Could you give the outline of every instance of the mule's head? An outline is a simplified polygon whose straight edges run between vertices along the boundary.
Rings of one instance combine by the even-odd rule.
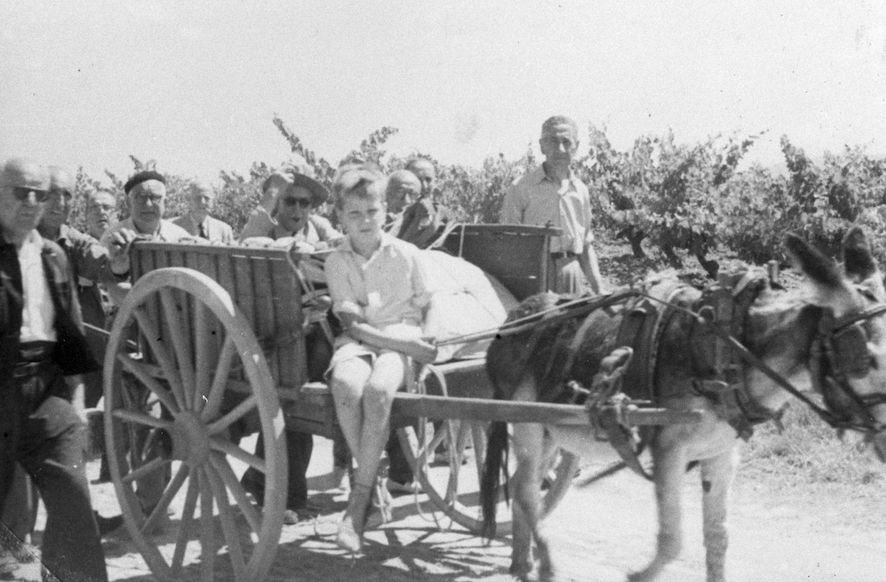
[[[795,235],[788,235],[785,244],[796,264],[806,274],[812,288],[812,303],[824,309],[816,343],[820,349],[813,357],[815,361],[812,369],[814,385],[821,390],[826,407],[834,415],[837,426],[861,431],[874,448],[879,458],[886,463],[886,292],[880,272],[871,254],[867,239],[860,228],[854,227],[847,234],[843,242],[843,269]]]

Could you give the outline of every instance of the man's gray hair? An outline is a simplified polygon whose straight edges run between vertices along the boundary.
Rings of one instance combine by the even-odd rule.
[[[543,136],[552,131],[557,125],[568,125],[571,129],[576,137],[578,136],[578,125],[572,118],[560,115],[550,117],[542,123],[541,135]]]

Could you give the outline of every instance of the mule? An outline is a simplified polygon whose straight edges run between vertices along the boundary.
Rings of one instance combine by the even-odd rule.
[[[728,386],[710,359],[719,337],[702,318],[704,293],[670,278],[648,286],[647,295],[671,306],[662,307],[651,362],[633,362],[650,370],[645,386],[622,386],[624,392],[646,394],[656,405],[673,410],[700,410],[701,421],[693,424],[666,424],[642,432],[651,453],[659,528],[656,552],[650,563],[627,578],[634,582],[654,580],[681,552],[681,487],[689,463],[699,464],[703,489],[703,532],[708,582],[725,581],[727,494],[738,464],[740,433],[747,435],[750,422],[776,417],[788,400],[814,390],[824,393],[825,409],[806,399],[833,427],[863,431],[882,461],[886,454],[886,290],[863,231],[853,228],[844,238],[842,268],[795,236],[785,238],[788,252],[807,278],[804,288],[784,292],[764,280],[744,307],[741,321],[739,348],[747,347],[748,357],[733,357],[733,383],[744,381],[738,397],[740,417],[735,417],[736,406],[723,406],[728,390],[718,396],[709,392],[709,386]],[[498,399],[559,402],[572,397],[565,386],[588,383],[601,371],[601,362],[619,346],[620,329],[632,310],[620,304],[576,317],[557,315],[558,296],[547,294],[528,298],[508,319],[524,321],[526,315],[546,313],[546,318],[511,335],[503,333],[488,347],[486,368]],[[534,573],[542,581],[557,577],[549,540],[540,517],[540,493],[545,472],[558,448],[573,455],[588,456],[598,444],[586,428],[515,424],[509,437],[507,425],[496,422],[491,428],[480,492],[486,537],[494,536],[494,509],[509,444],[518,464],[512,479],[513,532],[511,573],[524,579]]]

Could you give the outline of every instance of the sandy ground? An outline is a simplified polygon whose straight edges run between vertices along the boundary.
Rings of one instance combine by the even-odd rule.
[[[886,582],[886,492],[850,497],[827,494],[801,495],[769,490],[754,478],[739,478],[734,490],[730,520],[729,580],[738,581],[824,582],[829,581]],[[430,582],[470,580],[493,582],[512,580],[507,573],[509,550],[507,537],[487,545],[457,527],[440,530],[430,515],[417,512],[415,496],[397,497],[393,522],[368,532],[366,552],[355,559],[343,554],[331,541],[338,518],[345,505],[345,495],[315,492],[311,502],[321,510],[317,518],[284,528],[268,581],[362,580],[371,582],[413,580]],[[625,580],[626,573],[641,566],[652,554],[656,528],[652,487],[636,475],[623,472],[585,489],[572,488],[550,518],[562,580],[612,582]],[[695,582],[704,580],[704,554],[701,538],[700,489],[696,475],[691,474],[684,491],[684,521],[686,532],[683,555],[662,578],[662,582]],[[150,581],[154,578],[129,540],[124,529],[108,537],[104,543],[110,580]],[[331,465],[331,448],[328,440],[317,437],[310,476],[324,474]],[[118,512],[112,484],[94,486],[95,505],[106,516]],[[39,567],[34,564],[20,568],[17,579],[29,582],[39,580]],[[199,579],[199,564],[186,568],[186,580]],[[216,580],[234,580],[222,565],[217,572]],[[98,473],[97,462],[89,465],[91,477]]]

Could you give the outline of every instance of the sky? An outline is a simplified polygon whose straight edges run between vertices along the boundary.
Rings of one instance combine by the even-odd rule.
[[[814,158],[850,146],[865,146],[871,155],[886,155],[886,3],[863,1],[613,1],[399,1],[206,1],[20,2],[0,1],[0,157],[25,155],[49,164],[83,168],[95,178],[106,169],[124,176],[132,171],[128,155],[156,160],[159,170],[213,181],[221,170],[246,171],[255,160],[277,165],[289,158],[289,147],[271,122],[277,113],[308,147],[335,164],[372,131],[386,125],[400,129],[386,149],[395,154],[429,153],[442,162],[479,166],[486,156],[520,157],[531,143],[536,150],[541,121],[553,114],[575,117],[585,136],[588,123],[604,128],[616,149],[628,149],[637,137],[673,131],[679,143],[694,143],[716,134],[765,134],[747,157],[771,167],[780,164],[779,137],[784,134]]]

